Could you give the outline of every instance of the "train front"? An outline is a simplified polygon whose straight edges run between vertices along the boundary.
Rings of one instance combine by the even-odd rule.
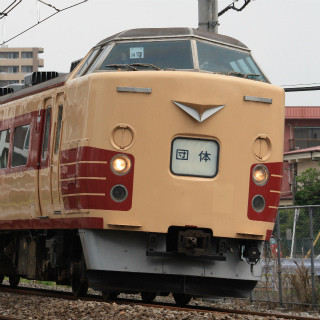
[[[67,96],[69,105],[87,105],[81,112],[71,108],[66,115],[66,123],[81,123],[83,143],[77,154],[79,163],[86,164],[81,180],[84,191],[74,200],[64,194],[65,210],[83,209],[89,216],[101,219],[101,229],[83,229],[80,233],[90,285],[104,292],[115,293],[127,291],[142,292],[146,297],[165,292],[172,292],[178,301],[185,301],[191,296],[247,296],[260,278],[262,245],[271,236],[278,206],[282,171],[284,96],[283,90],[270,84],[252,58],[249,49],[235,39],[191,29],[139,29],[121,33],[98,44],[74,72],[73,79],[69,80]],[[65,135],[74,134],[74,129],[66,130]]]

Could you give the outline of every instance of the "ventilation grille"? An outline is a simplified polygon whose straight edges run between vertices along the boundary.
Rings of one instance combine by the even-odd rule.
[[[41,72],[34,72],[29,74],[25,76],[24,81],[25,87],[29,87],[46,81],[53,79],[59,76],[58,72],[52,71],[45,71]]]
[[[14,89],[9,87],[0,87],[0,96],[3,96],[14,92]]]

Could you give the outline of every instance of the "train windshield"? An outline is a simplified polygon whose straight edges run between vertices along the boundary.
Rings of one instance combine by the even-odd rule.
[[[228,75],[266,82],[268,81],[263,74],[252,58],[249,52],[221,45],[222,44],[211,43],[200,40],[159,40],[153,41],[117,42],[116,43],[94,49],[84,63],[78,72],[78,76],[90,73],[96,71],[137,70],[161,70],[165,69],[182,70],[197,70]]]
[[[124,66],[129,66],[133,68],[172,69],[192,69],[194,68],[190,41],[181,40],[183,41],[168,41],[146,42],[116,43],[106,58],[100,66],[99,70],[109,70],[115,68],[120,68],[122,64]]]
[[[218,73],[247,78],[249,79],[258,80],[266,82],[266,80],[262,73],[251,57],[249,53],[243,52],[236,50],[223,47],[203,42],[197,41],[197,49],[198,53],[199,65],[200,70]]]

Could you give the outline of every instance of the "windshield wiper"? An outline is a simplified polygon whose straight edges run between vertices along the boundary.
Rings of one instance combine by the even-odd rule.
[[[159,67],[154,65],[155,64],[147,63],[133,63],[128,66],[139,67],[150,67],[156,70],[162,70]]]
[[[247,73],[246,78],[251,79],[258,78],[262,76],[258,74],[248,74]]]
[[[138,69],[131,65],[127,64],[109,64],[104,67],[107,67],[119,69],[123,68],[125,69],[129,69],[133,71],[137,71]]]
[[[258,77],[262,76],[258,74],[247,74],[239,72],[233,71],[231,71],[226,74],[229,75],[239,77],[251,79],[253,79],[257,77]]]

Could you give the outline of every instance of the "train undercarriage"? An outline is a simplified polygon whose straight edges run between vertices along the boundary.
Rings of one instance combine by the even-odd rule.
[[[72,285],[72,289],[75,295],[82,295],[86,293],[88,288],[88,282],[85,275],[85,264],[82,253],[81,243],[76,230],[67,231],[59,230],[32,230],[28,231],[2,232],[0,235],[0,274],[2,282],[4,277],[8,275],[10,286],[14,287],[18,285],[20,277],[32,280],[47,281],[53,281],[60,285]]]
[[[44,281],[52,281],[62,285],[71,285],[73,293],[77,296],[85,295],[89,286],[96,290],[101,291],[106,298],[114,298],[120,293],[141,293],[143,301],[151,301],[158,295],[163,295],[172,292],[177,304],[182,305],[188,303],[191,297],[204,296],[228,296],[247,297],[260,278],[261,267],[259,262],[262,242],[247,240],[220,238],[214,238],[209,230],[203,229],[190,229],[182,227],[170,227],[168,234],[107,230],[50,230],[4,231],[0,233],[0,276],[1,283],[5,276],[9,277],[10,286],[14,287],[18,285],[20,277],[28,279]]]

